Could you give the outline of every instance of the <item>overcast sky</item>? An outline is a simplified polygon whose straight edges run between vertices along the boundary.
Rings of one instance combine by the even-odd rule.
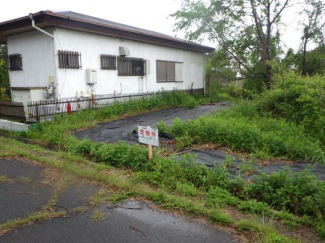
[[[13,0],[5,1],[1,1],[0,16],[0,22],[20,17],[43,10],[60,11],[72,11],[97,17],[150,30],[174,36],[177,34],[177,37],[184,38],[184,34],[173,32],[174,19],[168,16],[181,8],[181,0],[86,0]],[[297,30],[297,24],[298,20],[295,13],[297,9],[289,9],[284,12],[283,19],[288,25],[283,30],[284,36],[283,40],[287,46],[297,49],[300,44],[300,38],[301,32]],[[202,44],[214,47],[216,47],[216,44],[205,40]]]

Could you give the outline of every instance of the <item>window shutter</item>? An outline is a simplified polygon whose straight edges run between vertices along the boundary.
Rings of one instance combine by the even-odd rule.
[[[11,71],[15,71],[22,70],[22,58],[21,54],[12,54],[8,56],[9,61],[8,62],[8,69]]]
[[[160,82],[166,82],[167,80],[167,63],[163,61],[157,61],[157,81]]]
[[[173,62],[167,62],[167,81],[175,81],[175,63]]]
[[[145,60],[140,58],[120,57],[118,57],[118,68],[117,66],[119,76],[144,76],[145,74],[145,69],[144,71],[145,65]]]
[[[59,50],[58,53],[59,68],[64,69],[77,69],[81,68],[81,53],[69,51],[63,51]]]
[[[106,55],[102,54],[100,57],[101,63],[101,69],[104,70],[116,70],[116,56],[112,55]]]

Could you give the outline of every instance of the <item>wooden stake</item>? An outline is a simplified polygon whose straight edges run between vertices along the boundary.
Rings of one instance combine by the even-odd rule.
[[[148,145],[148,158],[150,162],[152,159],[153,152],[152,151],[152,145]]]
[[[149,145],[148,143],[148,158],[150,162],[152,159],[153,152],[152,151],[152,145]],[[147,126],[148,129],[150,129],[150,126]]]

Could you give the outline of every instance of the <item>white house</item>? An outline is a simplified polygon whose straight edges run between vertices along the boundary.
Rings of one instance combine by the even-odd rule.
[[[204,54],[214,51],[213,48],[158,33],[72,12],[60,12],[43,11],[24,17],[0,23],[0,43],[6,43],[8,47],[8,56],[9,74],[12,97],[12,101],[25,103],[32,101],[57,98],[76,97],[86,97],[92,94],[98,95],[107,94],[124,94],[176,89],[204,89]]]

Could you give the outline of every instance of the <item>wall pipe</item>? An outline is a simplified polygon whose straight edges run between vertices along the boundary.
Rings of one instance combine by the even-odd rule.
[[[43,30],[35,25],[35,21],[33,17],[33,14],[31,13],[30,12],[29,16],[32,22],[32,27],[37,30],[53,38],[54,40],[55,38],[55,37],[47,32]]]
[[[54,82],[56,85],[55,89],[56,87],[57,92],[55,92],[56,99],[57,98],[59,98],[59,92],[57,80],[57,75],[56,60],[55,41],[55,36],[43,30],[35,25],[35,21],[33,17],[33,15],[31,12],[29,15],[30,20],[31,18],[32,23],[32,27],[37,30],[43,33],[44,34],[45,34],[54,39],[54,47],[53,45],[54,53],[54,57],[55,69]],[[54,34],[54,30],[53,28],[53,32]]]

